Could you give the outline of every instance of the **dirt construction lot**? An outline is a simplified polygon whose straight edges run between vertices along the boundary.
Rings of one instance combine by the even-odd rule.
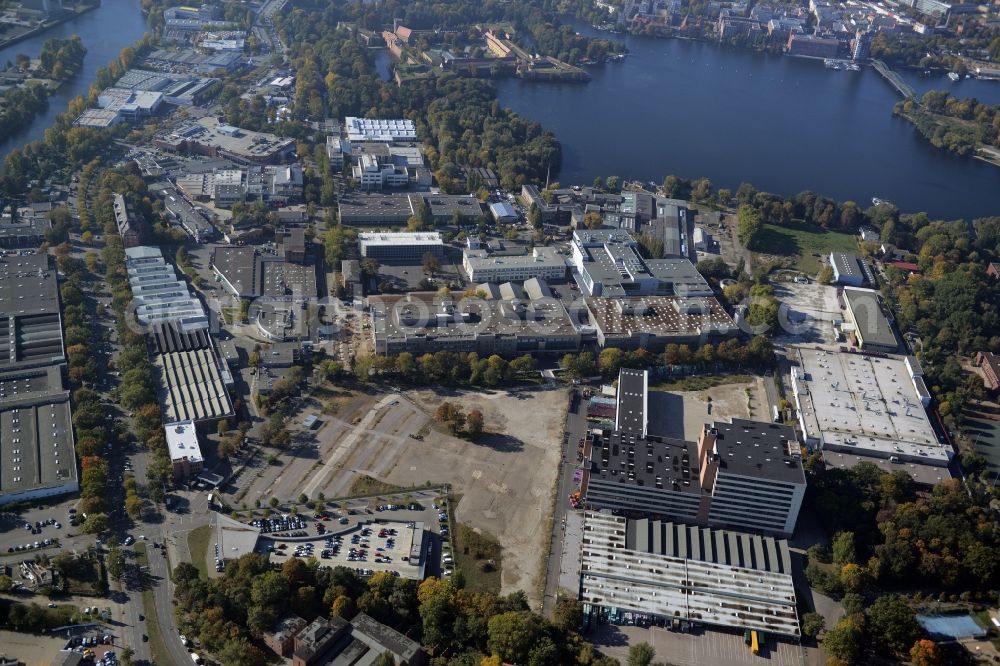
[[[682,437],[689,441],[698,441],[703,425],[715,421],[727,421],[733,418],[753,419],[765,421],[770,421],[769,406],[763,384],[764,379],[759,377],[750,382],[744,382],[724,384],[707,390],[670,392],[682,397],[683,403],[683,433],[670,433],[671,436]],[[751,392],[748,400],[746,391]]]
[[[403,487],[448,483],[459,500],[454,519],[496,537],[504,549],[502,572],[502,592],[522,590],[537,603],[543,554],[545,550],[568,402],[566,388],[524,391],[461,392],[425,390],[351,396],[344,408],[320,414],[321,426],[308,435],[306,444],[283,456],[282,465],[260,467],[248,473],[241,501],[295,498],[300,492],[315,498],[321,491],[328,500],[349,494],[353,481],[363,474],[386,483]],[[485,434],[475,442],[451,436],[433,420],[437,407],[446,400],[459,404],[467,412],[477,408],[484,414]]]
[[[431,418],[440,403],[447,400],[461,404],[466,410],[479,409],[483,414],[487,434],[474,444],[434,430],[400,452],[382,479],[398,485],[420,484],[427,480],[451,483],[455,493],[462,496],[454,514],[458,521],[494,535],[503,546],[502,589],[504,593],[522,590],[534,601],[538,601],[537,590],[552,508],[552,500],[561,453],[562,434],[567,408],[567,394],[564,389],[510,393],[505,392],[444,394],[421,390],[407,396]]]

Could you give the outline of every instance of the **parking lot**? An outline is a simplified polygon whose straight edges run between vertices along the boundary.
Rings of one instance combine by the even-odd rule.
[[[276,539],[262,539],[259,548],[269,553],[273,561],[282,562],[291,557],[307,558],[316,557],[322,566],[343,566],[361,570],[365,576],[378,571],[388,571],[406,578],[419,579],[421,558],[426,554],[420,547],[425,543],[424,534],[417,534],[417,524],[427,529],[433,526],[421,523],[388,521],[371,521],[352,526],[342,530],[335,530],[320,539],[291,541]]]
[[[12,555],[18,555],[22,557],[27,553],[47,550],[49,555],[53,555],[60,546],[65,548],[76,541],[69,536],[76,533],[76,529],[70,524],[71,515],[69,511],[76,499],[48,506],[40,506],[18,511],[6,511],[0,514],[0,561]],[[86,537],[81,535],[75,538],[81,541]]]

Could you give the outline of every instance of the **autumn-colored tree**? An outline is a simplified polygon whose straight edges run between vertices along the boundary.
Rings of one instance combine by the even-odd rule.
[[[943,657],[937,645],[934,641],[927,639],[919,639],[914,644],[910,650],[910,661],[913,666],[941,666],[944,662]]]

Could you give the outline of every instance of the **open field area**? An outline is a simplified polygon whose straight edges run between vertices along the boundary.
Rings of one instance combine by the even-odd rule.
[[[746,418],[766,421],[770,421],[769,406],[763,383],[766,379],[761,377],[733,376],[734,382],[717,385],[709,389],[694,391],[677,391],[671,393],[681,398],[683,405],[683,432],[671,433],[671,436],[682,437],[688,441],[697,441],[704,423],[720,420],[727,421],[732,418]]]
[[[190,531],[187,536],[189,551],[192,563],[204,577],[208,577],[208,566],[207,559],[209,543],[212,533],[212,529],[211,525],[202,525]]]
[[[294,432],[295,445],[268,464],[264,455],[241,475],[232,505],[251,507],[256,499],[265,507],[272,497],[288,502],[303,493],[314,499],[321,493],[328,499],[397,487],[411,487],[447,483],[460,499],[453,520],[496,538],[503,549],[503,566],[499,577],[502,591],[522,590],[536,597],[555,483],[567,406],[567,392],[561,388],[548,390],[475,392],[420,390],[379,395],[344,390],[310,402],[288,423],[297,425],[305,413],[320,413],[320,423],[316,430]],[[466,412],[478,408],[484,415],[485,432],[475,443],[446,433],[434,421],[435,410],[445,400],[459,404]]]
[[[833,320],[844,318],[844,314],[840,309],[837,298],[837,287],[812,282],[805,284],[788,281],[772,283],[776,297],[782,306],[779,312],[779,324],[782,329],[774,338],[780,342],[831,344],[834,340]]]
[[[856,240],[853,235],[826,230],[797,221],[784,226],[764,224],[755,245],[755,253],[774,256],[782,263],[814,277],[823,265],[823,257],[835,251],[855,251],[857,246]]]

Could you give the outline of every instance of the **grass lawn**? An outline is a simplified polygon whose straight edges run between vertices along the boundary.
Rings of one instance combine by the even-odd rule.
[[[354,480],[348,491],[348,495],[364,495],[386,493],[404,492],[409,489],[383,482],[366,475],[361,475]]]
[[[203,578],[207,579],[208,575],[207,564],[207,549],[211,536],[212,529],[210,525],[203,525],[188,532],[188,545],[193,565],[197,568]]]
[[[791,261],[791,266],[809,275],[816,275],[823,264],[823,258],[833,252],[848,252],[857,250],[857,242],[854,235],[830,231],[798,221],[785,226],[778,226],[770,224],[764,224],[754,245],[754,252],[774,255]]]
[[[454,535],[455,561],[456,567],[464,576],[466,589],[499,594],[501,586],[501,564],[502,548],[496,539],[488,534],[474,531],[470,526],[458,522]]]
[[[675,380],[657,383],[650,386],[650,390],[667,391],[697,391],[710,389],[721,385],[739,383],[747,383],[754,380],[754,376],[743,374],[733,374],[727,375],[710,374],[706,375],[698,375],[679,378]]]

